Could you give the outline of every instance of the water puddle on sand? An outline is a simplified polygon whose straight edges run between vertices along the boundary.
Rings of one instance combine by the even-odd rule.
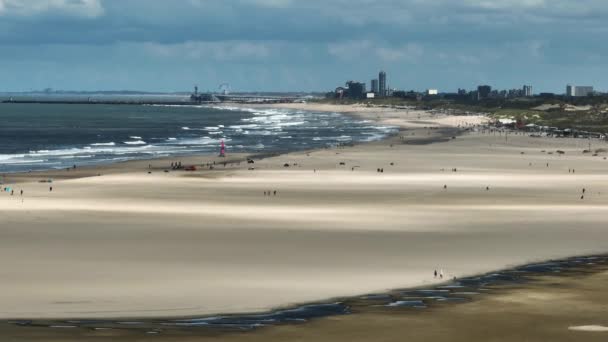
[[[461,278],[431,288],[395,290],[387,293],[373,294],[343,299],[333,302],[307,304],[290,308],[254,314],[221,315],[181,319],[108,320],[72,320],[60,321],[38,320],[16,320],[8,322],[17,326],[30,327],[84,329],[95,331],[118,329],[136,330],[148,334],[162,334],[163,330],[196,329],[211,329],[223,331],[248,331],[259,327],[292,324],[301,324],[315,319],[333,316],[346,315],[367,310],[387,310],[402,313],[410,311],[417,312],[439,305],[466,303],[477,297],[491,295],[493,287],[499,286],[524,284],[536,276],[556,274],[564,272],[588,272],[589,264],[598,265],[608,265],[608,255],[604,256],[579,257],[542,263],[536,263],[478,276]],[[581,331],[608,332],[608,327],[591,325],[569,327],[568,330]]]
[[[589,325],[585,326],[572,326],[567,329],[571,331],[590,332],[608,332],[608,327],[604,326],[596,325]]]

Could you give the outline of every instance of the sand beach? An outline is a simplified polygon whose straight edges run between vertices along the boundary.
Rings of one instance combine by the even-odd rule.
[[[182,317],[259,311],[301,303],[435,284],[451,279],[548,259],[607,252],[608,244],[605,213],[608,208],[608,181],[606,153],[582,154],[590,142],[577,139],[535,138],[526,135],[458,129],[483,124],[484,116],[444,116],[420,111],[303,104],[289,104],[289,108],[336,111],[401,127],[400,134],[379,142],[292,153],[245,162],[247,155],[220,157],[196,156],[180,159],[184,165],[198,165],[198,171],[171,170],[171,160],[138,161],[77,170],[5,175],[2,180],[16,190],[14,196],[0,192],[0,273],[0,319],[129,318]],[[606,142],[592,141],[593,149],[608,148]],[[434,278],[433,271],[441,270],[445,278]],[[53,177],[52,192],[49,184],[39,181]],[[215,162],[213,171],[204,165]]]

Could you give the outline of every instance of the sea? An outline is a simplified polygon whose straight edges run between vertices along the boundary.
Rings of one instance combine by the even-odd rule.
[[[378,140],[396,132],[397,127],[383,126],[371,121],[359,120],[350,116],[336,113],[270,108],[251,108],[226,105],[121,105],[99,104],[30,104],[0,103],[0,173],[23,172],[66,168],[74,165],[86,166],[132,160],[199,154],[219,154],[221,141],[225,142],[227,152],[270,153],[302,150]],[[98,96],[99,101],[116,99],[110,97]]]

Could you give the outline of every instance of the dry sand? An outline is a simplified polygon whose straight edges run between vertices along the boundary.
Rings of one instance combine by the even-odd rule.
[[[152,161],[153,174],[148,174],[148,162],[126,163],[87,173],[90,177],[54,181],[52,193],[47,184],[37,183],[41,175],[6,176],[6,181],[22,181],[14,187],[25,191],[24,197],[0,193],[0,318],[131,317],[182,316],[264,310],[279,306],[433,283],[432,271],[442,268],[448,277],[469,275],[544,259],[608,251],[605,213],[608,208],[608,160],[580,153],[588,142],[571,139],[543,139],[475,133],[431,144],[422,144],[421,139],[433,139],[441,132],[421,127],[480,122],[478,117],[453,118],[393,111],[389,120],[411,129],[390,140],[344,148],[295,153],[256,161],[252,172],[247,164],[208,171],[163,173],[169,160]],[[375,111],[369,110],[357,115],[373,118]],[[540,152],[566,150],[565,156]],[[276,198],[262,193],[277,190]],[[580,200],[582,188],[587,190],[584,200]],[[596,149],[607,143],[594,142]]]

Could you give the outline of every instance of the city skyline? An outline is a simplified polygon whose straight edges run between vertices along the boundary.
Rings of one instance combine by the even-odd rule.
[[[373,2],[358,0],[349,1],[237,0],[218,2],[203,0],[184,0],[167,3],[163,1],[57,0],[0,0],[0,75],[0,92],[50,88],[70,90],[132,90],[170,92],[188,90],[195,84],[206,90],[215,90],[221,83],[230,83],[233,89],[243,91],[326,91],[345,78],[358,79],[369,84],[370,77],[381,69],[390,74],[390,87],[402,89],[453,91],[459,88],[472,89],[481,84],[490,84],[501,89],[519,88],[523,84],[533,84],[535,91],[562,93],[566,84],[590,84],[600,91],[608,90],[608,80],[603,78],[608,48],[596,42],[602,41],[608,4],[597,0],[585,0],[574,3],[566,0],[545,1],[497,0],[455,2],[444,0],[431,2],[382,0]]]

